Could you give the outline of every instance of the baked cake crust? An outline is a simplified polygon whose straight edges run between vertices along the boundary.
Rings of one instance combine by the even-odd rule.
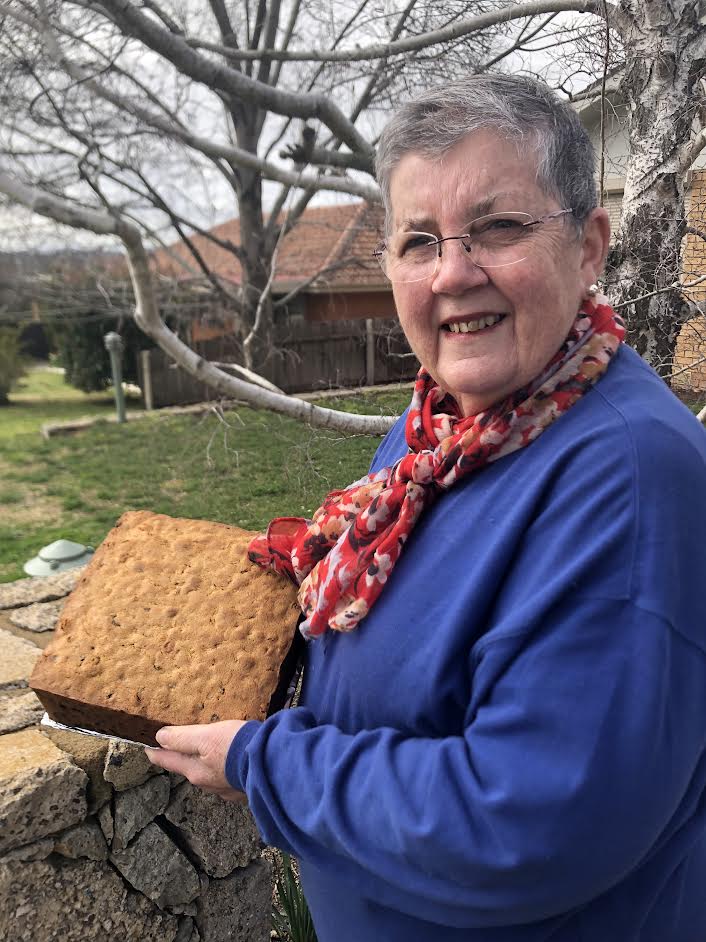
[[[163,726],[214,722],[223,719],[262,719],[281,705],[293,668],[296,627],[300,613],[296,586],[281,576],[249,562],[246,549],[254,533],[218,523],[177,518],[141,511],[125,513],[97,550],[65,606],[54,637],[37,662],[29,682],[51,718],[58,722],[155,745],[154,733]]]

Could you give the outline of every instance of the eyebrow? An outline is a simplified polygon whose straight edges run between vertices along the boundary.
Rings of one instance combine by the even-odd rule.
[[[493,211],[494,204],[501,198],[510,195],[505,191],[501,191],[483,198],[470,206],[468,211],[469,213],[467,221],[471,221]],[[436,226],[436,222],[433,217],[426,215],[416,216],[412,215],[406,217],[402,220],[398,231],[415,231],[432,232]]]

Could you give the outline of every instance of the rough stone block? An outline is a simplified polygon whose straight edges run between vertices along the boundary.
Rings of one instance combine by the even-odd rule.
[[[203,942],[270,942],[272,881],[271,871],[266,858],[261,858],[246,867],[238,869],[225,879],[211,880],[207,889],[198,901],[197,925]]]
[[[91,817],[58,835],[55,842],[54,852],[73,859],[86,858],[93,860],[106,860],[108,856],[108,847],[102,831],[97,821]]]
[[[26,687],[28,678],[41,651],[36,645],[17,637],[4,629],[0,629],[0,689]]]
[[[41,839],[33,843],[19,847],[9,851],[1,857],[0,862],[5,863],[12,861],[24,862],[42,860],[47,858],[54,848],[54,839],[50,837]]]
[[[31,690],[14,696],[7,694],[0,702],[0,734],[17,731],[38,723],[44,713],[44,709],[37,697]]]
[[[193,900],[201,890],[198,874],[186,857],[156,824],[152,823],[143,829],[125,850],[111,853],[110,860],[133,887],[155,902],[160,908],[184,906]]]
[[[165,814],[166,818],[179,830],[180,839],[193,857],[197,858],[201,866],[210,876],[225,877],[237,867],[243,867],[260,854],[262,844],[259,835],[247,806],[227,801],[198,789],[186,782],[175,790]]]
[[[118,792],[144,783],[151,776],[161,773],[161,769],[148,761],[144,750],[144,746],[127,743],[117,740],[106,740],[109,744],[104,767],[104,777]]]
[[[136,834],[166,809],[170,794],[169,782],[166,775],[157,775],[141,785],[117,794],[114,803],[114,834],[111,848],[116,851],[125,849]]]
[[[37,730],[29,729],[0,737],[0,852],[29,843],[77,823],[85,818],[87,812],[86,797],[87,776]]]
[[[200,936],[192,918],[186,917],[180,922],[178,932],[173,942],[200,942]]]
[[[75,861],[59,857],[44,861],[21,865],[0,865],[0,939],[10,942],[108,942],[113,939],[122,942],[175,942],[179,924],[177,917],[160,912],[156,906],[140,894],[132,892],[108,864],[85,860]]]
[[[106,840],[110,845],[114,834],[114,824],[112,812],[109,804],[106,804],[99,809],[97,813],[98,821]]]
[[[45,577],[31,577],[0,585],[0,609],[10,609],[34,603],[62,598],[67,595],[73,590],[85,567],[81,567]]]
[[[43,734],[65,753],[87,774],[89,781],[87,795],[89,813],[93,813],[107,802],[112,794],[112,787],[104,778],[104,768],[109,746],[108,740],[81,733],[42,727]]]
[[[39,632],[50,631],[54,629],[66,601],[62,599],[48,602],[38,602],[10,611],[9,618],[14,626],[30,631]]]

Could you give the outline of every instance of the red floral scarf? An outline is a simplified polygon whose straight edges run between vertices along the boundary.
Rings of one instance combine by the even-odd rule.
[[[420,514],[455,483],[481,467],[529,444],[583,396],[604,373],[626,332],[622,321],[602,296],[584,302],[566,340],[539,377],[498,404],[473,416],[461,416],[455,399],[440,388],[424,368],[419,370],[405,427],[409,453],[392,465],[328,495],[311,521],[301,518],[277,518],[271,522],[266,533],[254,538],[249,547],[250,560],[288,575],[300,586],[298,598],[306,620],[300,626],[305,637],[319,636],[328,628],[343,631],[353,630],[378,598]]]

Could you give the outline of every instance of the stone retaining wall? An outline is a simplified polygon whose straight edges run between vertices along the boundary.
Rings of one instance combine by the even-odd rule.
[[[181,777],[152,767],[139,746],[38,726],[44,709],[26,683],[35,659],[50,638],[64,599],[73,586],[78,570],[46,579],[26,579],[0,587],[0,942],[228,942],[263,942],[270,939],[271,867],[247,808],[198,791]]]

